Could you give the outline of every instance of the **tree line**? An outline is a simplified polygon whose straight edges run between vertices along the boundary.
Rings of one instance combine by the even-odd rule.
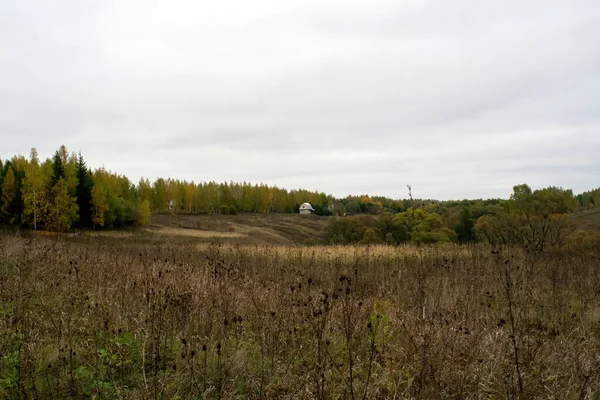
[[[334,218],[328,226],[327,241],[332,244],[360,243],[364,244],[435,243],[439,242],[466,243],[482,241],[497,245],[518,244],[534,251],[543,251],[549,248],[564,245],[570,234],[574,232],[576,226],[568,214],[578,209],[578,200],[570,190],[554,187],[550,187],[533,191],[527,184],[515,185],[512,194],[508,200],[472,200],[445,202],[417,202],[407,209],[398,213],[384,212],[377,215],[360,215],[344,218]]]
[[[135,223],[149,223],[150,210],[147,204],[137,198],[135,188],[126,177],[107,171],[103,168],[92,170],[87,166],[81,154],[69,153],[65,146],[61,146],[51,158],[41,161],[35,148],[31,150],[29,158],[15,156],[3,163],[0,160],[0,218],[4,223],[60,232],[66,232],[74,228],[86,228],[117,227]]]
[[[304,190],[288,190],[264,184],[203,182],[199,183],[170,179],[158,178],[153,183],[143,177],[136,186],[125,176],[100,168],[93,170],[87,166],[82,154],[70,153],[63,144],[51,158],[41,161],[35,148],[31,150],[29,158],[19,155],[0,163],[0,222],[38,229],[66,232],[74,228],[81,229],[113,228],[131,225],[144,225],[150,223],[152,213],[186,213],[190,214],[213,213],[234,214],[238,212],[257,213],[287,213],[298,212],[300,204],[310,202],[318,215],[329,215],[335,199],[330,195],[320,192]]]
[[[581,208],[588,209],[595,208],[596,206],[600,206],[600,188],[598,188],[593,190],[587,191],[577,195],[576,197],[578,204]]]
[[[574,227],[567,215],[578,208],[590,208],[600,204],[600,188],[574,196],[571,190],[553,187],[532,191],[528,185],[515,185],[510,199],[443,201],[420,199],[395,199],[362,195],[337,199],[325,193],[300,189],[290,191],[278,187],[244,182],[194,182],[160,178],[152,181],[142,178],[136,186],[125,176],[100,168],[90,169],[81,154],[71,153],[62,145],[52,156],[41,162],[35,147],[31,150],[29,158],[15,156],[0,163],[0,221],[6,224],[63,232],[73,229],[96,229],[149,224],[153,213],[184,213],[191,214],[214,213],[228,214],[247,213],[297,213],[300,205],[305,202],[311,203],[317,215],[333,215],[346,218],[332,218],[327,231],[326,241],[333,244],[352,243],[405,243],[458,242],[463,243],[484,241],[496,244],[521,243],[539,249],[562,243]]]

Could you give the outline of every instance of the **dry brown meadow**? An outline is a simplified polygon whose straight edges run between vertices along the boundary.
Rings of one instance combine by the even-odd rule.
[[[598,249],[566,250],[549,254],[529,254],[515,248],[493,249],[485,246],[375,247],[288,246],[283,240],[270,245],[236,243],[248,232],[218,228],[230,242],[209,244],[214,237],[199,233],[181,236],[184,226],[164,226],[161,233],[116,233],[69,238],[27,237],[3,234],[0,238],[0,398],[103,398],[150,399],[257,398],[308,399],[507,398],[590,399],[600,397],[600,253]]]

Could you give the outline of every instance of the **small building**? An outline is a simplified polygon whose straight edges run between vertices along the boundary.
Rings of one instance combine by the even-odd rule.
[[[299,209],[299,213],[302,214],[311,214],[315,211],[311,205],[312,204],[307,203],[303,203],[300,207]]]
[[[174,212],[176,207],[176,200],[173,199],[169,201],[168,205],[168,209],[170,212]]]

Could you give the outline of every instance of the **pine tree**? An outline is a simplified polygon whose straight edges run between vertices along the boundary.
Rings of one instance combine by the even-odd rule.
[[[25,172],[28,162],[23,156],[16,156],[12,158],[11,163],[13,170],[15,181],[15,185],[14,189],[15,191],[12,202],[13,216],[14,218],[12,222],[16,224],[21,224],[22,220],[22,216],[24,209],[24,204],[21,189],[22,191],[23,181],[25,176]]]
[[[50,182],[50,188],[54,188],[54,186],[58,183],[60,179],[65,179],[65,169],[63,159],[63,155],[57,151],[56,151],[53,157],[52,163],[52,176]]]

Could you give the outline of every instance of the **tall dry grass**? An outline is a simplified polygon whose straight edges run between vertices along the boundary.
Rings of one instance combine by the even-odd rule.
[[[0,236],[0,398],[274,398],[319,399],[342,398],[597,398],[600,394],[600,253],[593,251],[533,255],[517,249],[493,249],[486,247],[329,247],[205,246],[139,243],[122,238],[118,241],[78,240]]]

